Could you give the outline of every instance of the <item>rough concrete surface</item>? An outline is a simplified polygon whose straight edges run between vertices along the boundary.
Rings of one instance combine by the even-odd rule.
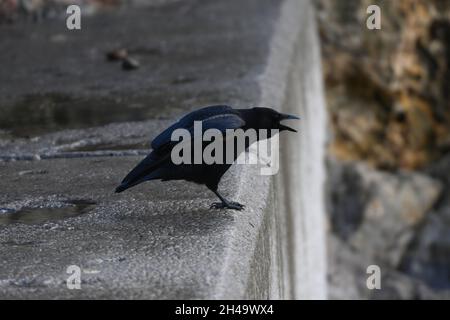
[[[193,0],[149,7],[110,11],[83,18],[81,31],[67,31],[63,20],[0,26],[0,61],[7,61],[0,73],[0,298],[137,298],[141,299],[290,298],[325,298],[323,206],[314,202],[322,197],[323,102],[318,70],[314,65],[298,67],[318,59],[316,32],[309,2],[292,0],[204,1]],[[307,151],[312,151],[314,163],[308,161],[305,154],[301,159],[307,167],[299,168],[298,162],[284,164],[296,179],[308,172],[306,179],[314,186],[305,195],[296,182],[283,188],[285,174],[278,179],[260,176],[254,167],[233,166],[219,187],[231,198],[246,204],[245,211],[220,211],[208,209],[215,196],[203,187],[185,182],[145,183],[119,195],[112,192],[122,177],[147,153],[150,139],[177,117],[199,106],[225,102],[236,107],[269,106],[301,114],[304,123],[316,124],[318,140],[301,140]],[[118,64],[106,61],[105,52],[124,46],[140,61],[140,69],[125,72]],[[81,290],[68,290],[66,269],[70,264],[82,267]],[[312,199],[314,203],[296,208],[292,199]],[[305,77],[312,76],[312,84],[301,85]]]

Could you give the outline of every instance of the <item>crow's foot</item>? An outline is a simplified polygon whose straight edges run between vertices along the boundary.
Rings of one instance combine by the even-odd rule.
[[[241,210],[245,208],[245,206],[237,202],[216,202],[211,205],[210,208],[219,209],[226,209]]]

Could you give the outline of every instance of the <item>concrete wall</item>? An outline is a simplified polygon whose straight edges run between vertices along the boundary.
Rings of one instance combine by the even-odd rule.
[[[272,41],[270,59],[264,78],[267,83],[262,84],[268,90],[263,93],[262,99],[266,105],[281,105],[284,112],[301,115],[300,133],[298,137],[282,140],[282,173],[276,178],[278,206],[275,210],[279,220],[273,222],[278,226],[275,232],[280,240],[283,254],[281,262],[284,273],[284,298],[305,299],[322,299],[326,297],[325,231],[324,184],[325,180],[324,157],[326,113],[323,95],[320,50],[313,10],[308,1],[287,1],[281,11],[281,18]]]
[[[22,128],[5,121],[0,136],[0,189],[0,205],[6,218],[0,220],[0,298],[133,298],[162,299],[269,298],[306,299],[326,297],[323,189],[325,116],[317,34],[310,1],[276,0],[218,1],[189,1],[144,9],[131,9],[85,18],[82,32],[54,35],[60,22],[52,21],[36,25],[11,25],[0,30],[0,60],[16,56],[0,73],[0,109],[7,119],[23,112]],[[220,187],[228,197],[246,205],[244,212],[209,210],[214,195],[203,187],[183,182],[148,182],[120,195],[112,194],[113,189],[124,175],[148,151],[140,147],[181,114],[204,104],[227,103],[236,107],[269,106],[301,116],[300,133],[281,135],[281,173],[274,177],[261,176],[257,167],[234,166],[224,178]],[[142,66],[137,70],[126,73],[118,66],[104,61],[104,53],[117,45],[129,45]],[[57,120],[37,119],[38,124],[47,121],[53,129],[47,131],[37,126],[28,136],[19,134],[23,128],[33,128],[36,119],[27,116],[33,108],[51,108],[67,115],[68,121],[62,126]],[[35,210],[60,208],[79,214],[61,219],[35,220]],[[82,290],[68,290],[66,267],[75,264],[82,268]],[[77,212],[80,200],[91,205]],[[80,121],[75,116],[81,112],[87,117]],[[12,37],[16,32],[23,32],[23,37]]]

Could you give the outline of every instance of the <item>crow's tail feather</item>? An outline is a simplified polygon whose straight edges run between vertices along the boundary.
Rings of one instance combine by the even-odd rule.
[[[159,173],[155,172],[161,163],[165,159],[159,157],[153,152],[145,158],[132,170],[128,174],[121,183],[115,190],[116,193],[120,193],[129,188],[148,180],[157,179],[158,174]]]
[[[159,172],[158,170],[155,171],[149,174],[138,180],[126,182],[122,182],[115,190],[115,193],[120,193],[128,189],[145,181],[160,179]]]
[[[115,193],[120,193],[128,189],[149,179],[142,179],[131,183],[123,182],[115,189]]]
[[[122,184],[118,186],[115,190],[115,193],[119,193],[124,191],[130,187],[131,186],[126,185],[128,184],[123,183]]]

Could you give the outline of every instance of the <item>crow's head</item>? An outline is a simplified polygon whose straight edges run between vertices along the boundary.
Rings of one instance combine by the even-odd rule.
[[[253,108],[253,114],[257,123],[258,129],[278,129],[280,132],[285,130],[289,131],[296,132],[298,131],[285,125],[281,124],[281,121],[285,120],[294,119],[300,119],[299,117],[292,115],[280,113],[273,109],[269,108],[263,108],[257,107],[259,108]]]

